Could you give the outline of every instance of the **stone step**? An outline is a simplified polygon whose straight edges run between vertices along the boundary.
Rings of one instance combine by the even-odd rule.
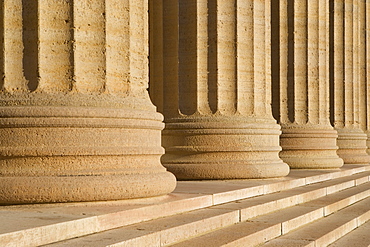
[[[228,210],[214,209],[208,208],[194,211],[179,215],[158,219],[152,221],[140,223],[87,236],[48,245],[47,246],[57,247],[68,246],[90,246],[94,247],[101,246],[161,246],[170,244],[201,234],[238,223],[240,218],[237,210],[232,211]]]
[[[285,246],[303,246],[308,247],[323,246],[327,246],[364,224],[370,219],[370,198],[366,198],[358,202],[330,215],[305,226],[270,241],[263,245],[264,247]],[[343,245],[346,246],[357,246],[357,241],[349,245]]]
[[[231,226],[245,220],[242,214],[243,210],[237,207],[244,202],[235,202],[194,211],[194,212],[164,218],[138,224],[84,237],[66,241],[50,245],[55,247],[70,246],[162,246],[167,245],[225,227]],[[320,205],[297,206],[276,212],[275,216],[267,215],[258,218],[261,220],[254,220],[254,224],[258,221],[259,226],[273,227],[281,232],[285,233],[311,221],[325,216],[326,208],[337,204],[344,207],[365,197],[370,195],[370,183],[358,183],[358,187],[352,187],[356,184],[354,182],[350,188],[327,196],[332,198],[328,201],[328,205],[324,205],[319,201]],[[295,192],[297,198],[314,199],[327,195],[327,190],[333,191],[332,186],[337,182],[345,184],[349,187],[348,179],[341,178],[318,184],[305,186],[307,187]],[[353,181],[364,181],[359,174],[352,176]],[[276,194],[262,196],[263,198],[269,197],[271,202],[275,201]],[[337,203],[349,197],[354,199],[348,201],[347,205]],[[288,197],[287,201],[293,201],[295,204],[302,203],[302,200],[293,200]],[[280,207],[285,208],[291,206],[290,204],[285,205],[281,203]],[[312,195],[311,197],[307,196],[300,196],[299,193]],[[361,175],[365,177],[369,176],[368,172]],[[339,191],[344,186],[336,186]],[[253,200],[256,198],[251,198],[244,201]],[[266,231],[262,227],[261,232]],[[265,221],[270,223],[266,226]],[[293,197],[292,195],[288,193],[288,196]],[[281,223],[281,219],[286,219]]]
[[[334,214],[338,217],[342,220],[342,214],[347,216],[349,207],[349,213],[353,209],[354,222],[358,222],[357,213],[361,220],[367,220],[370,216],[370,205],[365,203],[370,203],[370,198],[363,199],[363,201],[352,200],[348,205],[341,204],[343,208],[336,208],[341,211],[334,212],[330,215],[325,215],[325,207],[329,207],[339,201],[344,200],[346,195],[344,192],[360,200],[366,194],[370,197],[370,184],[363,184],[361,189],[355,188],[347,189],[350,190],[358,189],[357,193],[353,194],[349,191],[337,192],[342,194],[340,195],[332,194],[327,203],[325,205],[323,202],[326,198],[321,199],[316,206],[314,201],[302,204],[250,219],[220,230],[211,232],[207,234],[172,245],[173,247],[192,246],[254,246],[262,244],[271,239],[270,246],[275,246],[274,238],[281,237],[276,240],[276,246],[300,246],[298,243],[306,238],[291,238],[287,243],[281,242],[280,238],[286,240],[284,237],[301,229],[305,229],[311,225],[326,219]],[[330,238],[332,234],[344,234],[349,232],[340,232],[339,230],[333,233],[327,233]],[[326,240],[319,238],[318,243],[324,242]],[[315,241],[310,238],[310,242]],[[315,245],[318,246],[326,246],[324,245]],[[335,226],[341,227],[339,224]]]
[[[340,169],[334,170],[291,170],[290,175],[282,179],[243,180],[235,180],[219,181],[215,180],[211,181],[179,181],[177,187],[174,192],[177,193],[186,193],[212,195],[213,205],[221,204],[242,199],[273,193],[316,183],[328,181],[339,178],[349,177],[355,174],[370,171],[370,166],[364,165],[365,166],[355,165],[346,165]],[[362,178],[366,180],[366,177]]]
[[[365,173],[356,174],[348,177],[333,179],[332,180],[308,185],[266,195],[240,200],[216,206],[213,208],[240,210],[241,221],[245,221],[251,218],[278,210],[307,202],[321,198],[331,194],[369,182],[369,172],[363,172]],[[352,190],[348,192],[344,192],[350,194]]]
[[[344,236],[328,246],[331,247],[344,247],[348,246],[365,247],[369,247],[370,245],[370,220],[368,220],[368,221]]]
[[[8,206],[0,208],[0,246],[20,246],[24,247],[29,246],[37,246],[104,231],[153,219],[190,211],[201,208],[212,206],[212,196],[208,195],[182,194],[172,194],[163,197],[111,202],[77,203],[72,203],[60,204]]]
[[[216,181],[180,181],[174,193],[162,197],[110,202],[75,203],[34,205],[0,206],[0,246],[37,246],[56,242],[127,226],[156,219],[208,208],[210,207],[248,198],[255,200],[271,196],[264,210],[274,204],[274,200],[283,207],[310,200],[347,188],[359,185],[369,181],[370,166],[351,165],[335,170],[293,170],[288,177],[277,179]],[[246,210],[217,208],[226,212],[238,211],[240,219]],[[284,199],[277,191],[286,191],[288,198]],[[295,202],[289,205],[289,201]]]

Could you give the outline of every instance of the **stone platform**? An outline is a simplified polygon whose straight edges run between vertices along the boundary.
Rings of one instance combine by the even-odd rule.
[[[367,221],[370,217],[370,166],[346,165],[340,169],[326,170],[292,170],[288,177],[273,179],[214,181],[179,181],[175,191],[168,195],[154,198],[101,202],[0,206],[0,246],[6,246],[162,246],[253,246],[266,243],[266,246],[327,246],[346,234],[346,239],[361,234],[361,229],[368,227]],[[355,246],[369,246],[368,237],[363,245]]]

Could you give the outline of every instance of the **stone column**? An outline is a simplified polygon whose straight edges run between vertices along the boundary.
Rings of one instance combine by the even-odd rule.
[[[163,135],[163,142],[166,152],[162,159],[164,165],[180,179],[223,179],[280,177],[288,174],[289,168],[278,156],[280,149],[279,142],[280,128],[272,116],[270,101],[271,94],[270,63],[270,1],[260,0],[211,0],[163,0],[163,47],[156,49],[155,45],[160,43],[158,37],[151,41],[153,51],[151,55],[152,62],[162,60],[164,65],[152,73],[151,83],[153,98],[157,103],[156,95],[163,95],[163,110],[166,125]],[[151,31],[162,30],[154,22]],[[152,8],[153,15],[161,13]],[[159,81],[163,81],[163,87]]]
[[[342,166],[343,162],[336,153],[337,147],[336,143],[337,133],[330,124],[329,101],[329,0],[299,0],[285,1],[275,1],[273,7],[273,22],[272,32],[274,36],[272,46],[273,53],[272,57],[273,71],[273,109],[274,115],[282,127],[282,133],[280,143],[283,149],[279,156],[292,168],[337,168]]]
[[[360,7],[359,11],[360,17],[359,47],[360,74],[360,82],[361,87],[360,89],[361,95],[360,123],[362,128],[367,136],[367,153],[370,154],[370,72],[369,68],[370,64],[370,10],[370,3],[365,1],[360,1]]]
[[[333,107],[334,115],[334,126],[338,133],[338,147],[339,145],[338,155],[343,159],[346,164],[369,164],[370,158],[367,152],[367,148],[366,144],[367,136],[360,126],[360,101],[363,93],[363,82],[361,82],[363,76],[358,76],[363,72],[359,67],[359,54],[359,50],[361,45],[359,41],[359,18],[361,21],[364,17],[359,17],[359,9],[358,0],[334,1],[334,95],[334,103]],[[363,3],[360,8],[363,9]]]
[[[146,90],[148,79],[148,35],[147,0],[96,0],[62,1],[58,0],[38,1],[4,0],[1,7],[2,38],[0,42],[1,50],[0,67],[2,75],[0,98],[0,204],[7,204],[114,200],[162,195],[171,192],[176,184],[175,177],[161,165],[160,158],[164,151],[161,145],[162,115],[156,112],[150,101]]]

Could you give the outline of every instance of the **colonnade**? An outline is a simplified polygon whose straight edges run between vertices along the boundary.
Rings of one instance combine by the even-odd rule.
[[[150,87],[153,101],[164,116],[166,125],[162,138],[166,152],[162,159],[163,165],[181,179],[263,178],[284,176],[288,171],[286,167],[302,169],[335,169],[347,164],[368,164],[370,160],[367,151],[369,105],[367,65],[370,5],[363,0],[341,1],[318,0],[242,1],[235,0],[159,1],[152,0],[151,13],[156,19],[151,22],[151,62]]]
[[[278,154],[281,149],[279,145],[280,128],[272,116],[270,102],[271,96],[270,55],[270,27],[268,19],[270,15],[269,1],[240,1],[237,6],[235,1],[163,1],[162,20],[152,23],[152,53],[154,66],[158,60],[162,60],[163,68],[153,67],[152,93],[155,105],[159,97],[163,105],[161,111],[164,115],[166,125],[162,138],[166,153],[162,159],[164,165],[180,179],[219,179],[276,177],[288,175],[289,166],[279,158]],[[159,28],[163,31],[163,37],[156,35]],[[152,1],[154,8],[159,8],[156,1]],[[158,78],[162,82],[157,86]],[[163,50],[156,50],[161,45]]]
[[[88,201],[125,199],[163,195],[172,192],[178,179],[239,179],[281,177],[288,175],[290,169],[335,169],[347,164],[370,164],[370,73],[367,66],[370,62],[370,4],[363,0],[82,0],[53,0],[43,1],[5,0],[0,5],[0,70],[2,77],[0,84],[0,204]]]

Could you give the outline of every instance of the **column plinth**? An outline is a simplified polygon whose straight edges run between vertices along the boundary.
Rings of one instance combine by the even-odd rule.
[[[279,156],[292,168],[304,169],[340,168],[339,167],[343,166],[343,160],[337,156],[337,152],[338,148],[337,141],[338,134],[336,130],[327,126],[319,127],[315,125],[309,125],[297,127],[291,125],[283,126],[282,127],[283,132],[280,139],[280,144],[283,149]]]
[[[114,200],[157,196],[172,192],[176,185],[175,177],[161,165],[160,158],[165,151],[161,146],[161,131],[164,127],[162,115],[156,111],[150,100],[146,89],[148,81],[147,16],[147,1],[130,1],[98,0],[88,1],[82,0],[75,4],[71,1],[37,1],[26,3],[16,0],[5,0],[16,5],[14,18],[23,19],[23,32],[21,22],[13,22],[8,24],[25,34],[17,36],[24,48],[1,44],[5,50],[2,61],[6,63],[7,55],[17,60],[17,66],[10,66],[4,71],[5,77],[0,94],[0,136],[2,141],[0,148],[0,204],[14,204]],[[130,33],[124,33],[114,28],[115,24],[124,26]],[[5,36],[13,32],[10,27],[3,30]],[[17,78],[25,78],[22,83],[12,79],[17,72]],[[13,49],[24,51],[15,53],[21,56],[14,57]],[[76,29],[70,29],[72,21]],[[91,3],[95,8],[87,8]],[[10,5],[5,5],[5,13]]]
[[[164,166],[174,173],[178,179],[224,179],[278,177],[287,175],[289,170],[286,164],[282,162],[278,155],[280,148],[279,143],[280,127],[272,121],[267,121],[254,119],[241,116],[233,116],[229,117],[217,116],[191,116],[184,118],[173,118],[170,123],[166,124],[166,128],[163,133],[163,144],[166,149],[166,153],[162,159]]]
[[[368,156],[367,151],[367,136],[361,129],[355,128],[356,129],[348,128],[338,129],[338,142],[339,149],[337,152],[340,157],[344,160],[345,164],[366,164],[370,162],[369,154]]]
[[[63,106],[59,104],[49,106],[36,95],[37,100],[32,99],[33,104],[42,103],[43,105],[22,104],[16,99],[12,103],[19,102],[16,106],[9,105],[0,107],[0,135],[3,141],[0,150],[1,163],[0,170],[1,191],[0,203],[8,204],[48,202],[58,202],[112,200],[153,196],[165,194],[173,190],[175,183],[173,175],[167,172],[160,164],[160,157],[163,153],[163,149],[159,145],[163,128],[162,115],[148,109],[139,109],[130,108],[126,101],[121,107],[117,105],[124,103],[116,100],[109,101],[106,97],[91,97],[98,105],[92,106],[79,106],[70,104]],[[86,104],[89,100],[79,96],[81,102]],[[110,105],[101,106],[98,102],[111,103]],[[114,102],[118,108],[112,108]],[[27,97],[33,98],[33,94]],[[139,102],[132,98],[133,102]]]

